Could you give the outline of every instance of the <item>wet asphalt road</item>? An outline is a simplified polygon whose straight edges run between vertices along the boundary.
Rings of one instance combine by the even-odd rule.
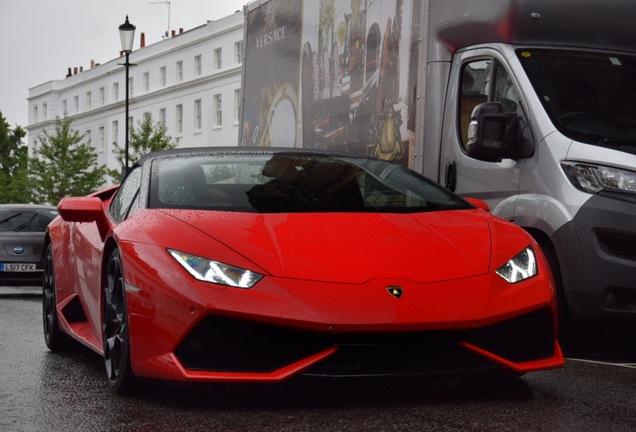
[[[83,346],[62,355],[48,352],[42,337],[40,299],[36,296],[26,297],[7,295],[0,290],[0,431],[278,431],[636,431],[636,349],[629,347],[594,348],[578,356],[588,360],[569,358],[563,369],[528,374],[511,383],[448,381],[432,382],[360,381],[302,381],[276,386],[251,386],[229,385],[195,387],[169,384],[152,384],[135,396],[126,397],[116,396],[106,384],[101,358]]]

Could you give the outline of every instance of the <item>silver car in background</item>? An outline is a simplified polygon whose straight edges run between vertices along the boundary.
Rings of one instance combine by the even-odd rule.
[[[0,204],[0,285],[41,285],[42,279],[43,247],[45,228],[58,215],[57,209],[53,206],[25,204]]]

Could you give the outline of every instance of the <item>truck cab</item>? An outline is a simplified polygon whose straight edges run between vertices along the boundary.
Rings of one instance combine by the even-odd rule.
[[[499,18],[481,21],[484,28],[490,24],[506,32],[491,27],[491,42],[462,46],[453,52],[449,62],[447,90],[444,94],[438,181],[460,195],[480,198],[488,202],[494,214],[517,223],[533,234],[549,257],[561,296],[562,310],[581,318],[616,317],[636,317],[636,53],[621,32],[633,28],[617,15],[635,16],[636,7],[628,2],[566,1],[557,3],[527,0],[514,2],[499,2]],[[569,6],[577,9],[576,20],[589,28],[589,32],[573,39],[566,24],[559,34],[556,23]],[[475,27],[475,21],[438,26],[438,37],[443,40],[444,34],[457,38],[462,28]]]

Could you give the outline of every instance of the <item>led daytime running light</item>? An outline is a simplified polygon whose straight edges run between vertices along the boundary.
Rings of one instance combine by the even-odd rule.
[[[535,254],[532,248],[528,247],[497,270],[496,273],[508,282],[512,284],[520,282],[537,275],[537,264]]]
[[[248,289],[255,285],[263,276],[261,274],[222,263],[182,252],[168,249],[169,254],[194,277],[199,280],[212,283],[238,288]]]

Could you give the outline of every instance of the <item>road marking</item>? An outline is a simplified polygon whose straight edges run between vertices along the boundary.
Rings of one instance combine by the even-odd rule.
[[[632,368],[636,369],[636,364],[632,363],[615,363],[603,361],[599,361],[583,359],[567,358],[567,360],[572,361],[576,361],[590,363],[597,364],[614,366],[628,368]]]

